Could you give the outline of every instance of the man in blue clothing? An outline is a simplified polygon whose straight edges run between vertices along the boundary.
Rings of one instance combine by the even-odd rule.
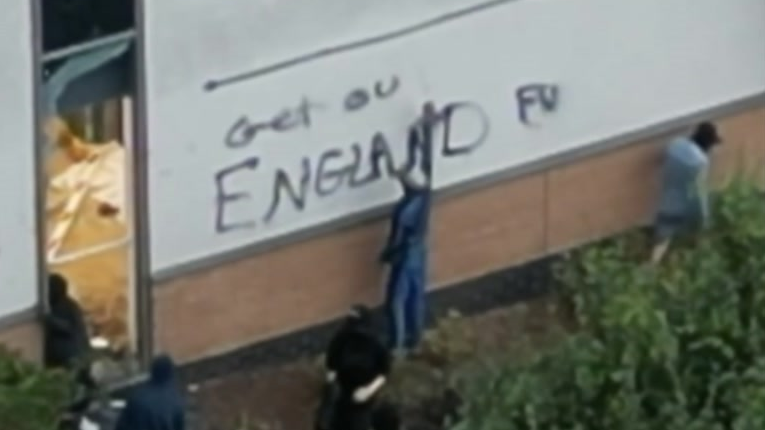
[[[389,323],[389,340],[391,349],[400,353],[415,349],[419,344],[425,324],[425,300],[427,281],[428,228],[431,203],[432,151],[432,130],[437,118],[437,113],[432,103],[427,103],[423,109],[423,115],[410,129],[408,146],[410,163],[397,176],[403,190],[403,196],[394,208],[391,218],[391,224],[388,241],[381,255],[381,261],[389,266],[390,270],[386,290],[386,307]]]
[[[184,402],[181,393],[176,385],[175,365],[169,357],[162,356],[155,359],[152,363],[149,380],[137,389],[129,398],[125,407],[118,420],[115,430],[185,430]]]
[[[684,232],[693,232],[707,225],[709,218],[709,193],[708,188],[709,154],[713,148],[721,142],[717,129],[712,123],[704,122],[697,126],[691,136],[679,138],[670,143],[665,153],[660,199],[654,223],[656,240],[651,259],[653,264],[658,264],[666,253],[674,236]]]

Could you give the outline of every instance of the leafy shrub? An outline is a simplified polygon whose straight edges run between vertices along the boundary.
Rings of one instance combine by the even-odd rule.
[[[0,430],[54,430],[71,394],[71,379],[64,373],[47,371],[35,365],[24,361],[14,354],[0,346]]]
[[[738,180],[714,197],[713,226],[698,237],[679,241],[659,268],[647,265],[648,250],[645,239],[636,233],[574,252],[560,268],[561,296],[573,309],[581,329],[556,348],[523,365],[502,365],[470,388],[463,421],[455,427],[463,430],[765,430],[765,199],[756,188]]]

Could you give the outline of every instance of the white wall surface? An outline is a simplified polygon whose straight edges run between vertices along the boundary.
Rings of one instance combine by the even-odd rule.
[[[765,91],[765,0],[527,0],[483,2],[476,0],[320,0],[293,2],[278,0],[165,0],[146,2],[151,238],[152,270],[157,271],[317,225],[393,201],[399,193],[396,185],[385,177],[362,186],[351,186],[349,175],[326,177],[327,169],[353,169],[357,148],[363,159],[356,170],[356,179],[371,171],[368,159],[373,134],[382,132],[395,152],[397,165],[403,162],[405,132],[422,102],[430,98],[440,105],[470,101],[472,108],[455,112],[449,135],[455,147],[468,143],[487,132],[470,153],[435,158],[435,182],[440,187],[487,175],[600,140]],[[537,83],[559,86],[557,108],[545,113],[533,91],[526,91],[530,125],[520,122],[517,88]],[[347,113],[342,103],[356,87],[371,91],[378,80],[385,90],[393,75],[399,78],[398,90],[386,98],[371,101],[365,108]],[[284,171],[299,189],[304,166],[307,192],[303,209],[297,209],[284,191],[275,199],[274,186],[278,171]],[[271,129],[259,128],[253,139],[244,142],[240,128],[236,148],[226,146],[227,132],[243,117],[252,123],[272,123]],[[354,50],[336,47],[398,31],[405,34],[373,44],[357,43]],[[220,176],[229,200],[219,200],[215,176]],[[464,14],[459,11],[479,5],[492,6]],[[276,199],[279,204],[269,218],[265,216]],[[226,228],[218,228],[221,208]],[[209,91],[210,82],[224,83]]]
[[[36,303],[37,296],[36,227],[34,181],[34,126],[31,13],[29,0],[4,0],[0,17],[0,122],[0,222],[0,317],[30,308]]]

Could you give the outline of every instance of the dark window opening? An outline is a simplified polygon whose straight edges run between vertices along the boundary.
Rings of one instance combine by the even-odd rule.
[[[42,28],[43,48],[44,52],[49,52],[90,41],[95,39],[120,33],[135,28],[134,0],[40,0],[42,4]]]

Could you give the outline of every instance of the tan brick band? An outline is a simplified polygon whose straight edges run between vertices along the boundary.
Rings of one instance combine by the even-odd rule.
[[[39,361],[42,356],[42,339],[37,320],[35,310],[27,310],[11,316],[7,316],[0,318],[0,344],[12,350],[20,353],[26,358],[33,361]]]
[[[648,141],[638,142],[570,164],[530,174],[441,201],[434,211],[431,277],[433,285],[445,286],[568,248],[644,223],[649,220],[657,190],[662,147],[667,135]],[[354,302],[378,303],[384,274],[375,259],[386,232],[385,222],[375,221],[191,274],[169,280],[154,290],[155,347],[159,351],[168,351],[185,361],[223,353],[250,344],[279,336],[335,318]],[[731,116],[719,121],[726,142],[714,159],[714,176],[718,182],[742,168],[757,169],[760,182],[765,184],[765,109],[760,108]]]

